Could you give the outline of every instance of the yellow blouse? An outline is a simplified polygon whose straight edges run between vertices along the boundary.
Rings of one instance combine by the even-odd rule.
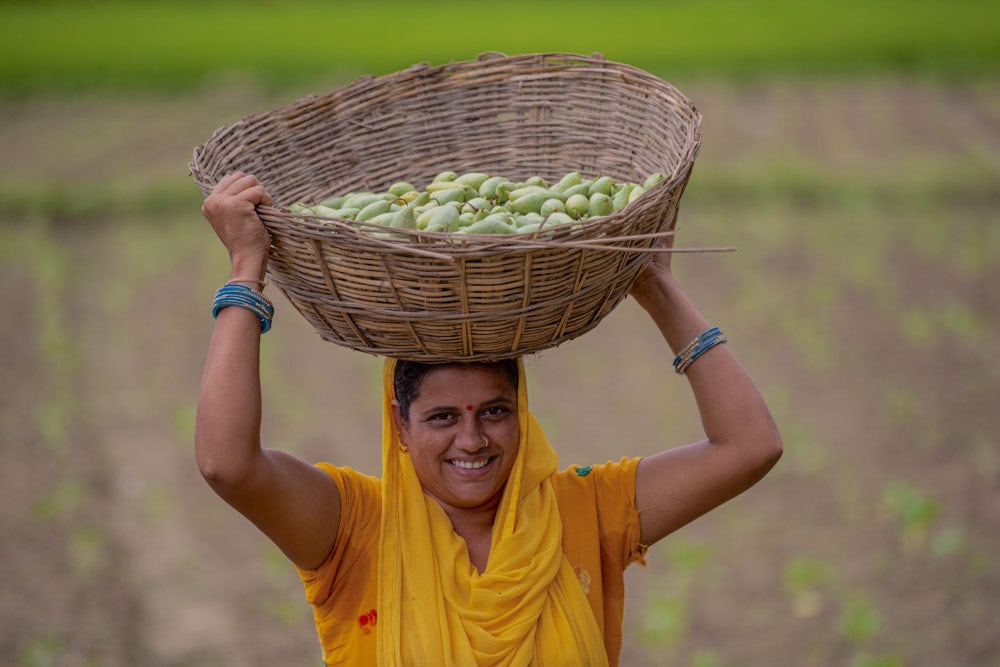
[[[640,458],[624,458],[619,461],[591,467],[572,466],[553,475],[552,480],[563,525],[563,551],[578,577],[601,630],[610,665],[617,665],[621,648],[624,605],[624,569],[632,562],[643,564],[644,547],[639,544],[639,522],[635,499],[635,473]],[[341,496],[342,516],[334,548],[324,563],[313,571],[299,570],[307,600],[313,607],[316,625],[326,665],[375,665],[378,580],[377,572],[381,510],[381,479],[322,462],[319,467],[329,474],[338,487]]]

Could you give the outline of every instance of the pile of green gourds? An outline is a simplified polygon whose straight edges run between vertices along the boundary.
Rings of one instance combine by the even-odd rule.
[[[533,176],[521,182],[514,182],[504,177],[475,172],[460,174],[453,171],[439,173],[422,191],[407,182],[394,183],[386,192],[356,192],[329,198],[316,205],[293,203],[288,210],[295,213],[378,224],[386,227],[469,234],[499,234],[532,233],[558,225],[606,216],[622,209],[664,178],[661,172],[652,173],[643,183],[617,182],[609,175],[586,179],[578,171],[570,172],[551,185],[541,177]]]

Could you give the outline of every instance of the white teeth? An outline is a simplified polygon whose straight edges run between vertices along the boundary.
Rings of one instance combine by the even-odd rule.
[[[450,463],[455,466],[465,469],[474,470],[484,467],[488,463],[490,459],[482,459],[477,461],[467,461],[451,460]]]

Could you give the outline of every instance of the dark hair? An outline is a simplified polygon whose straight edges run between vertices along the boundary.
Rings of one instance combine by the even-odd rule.
[[[432,370],[443,365],[403,360],[398,360],[394,370],[394,387],[395,397],[399,404],[400,412],[404,419],[408,421],[410,405],[418,396],[421,383],[426,374]],[[519,375],[516,359],[506,359],[494,362],[469,362],[465,365],[475,365],[487,367],[500,368],[507,376],[513,388],[517,391],[519,383]]]

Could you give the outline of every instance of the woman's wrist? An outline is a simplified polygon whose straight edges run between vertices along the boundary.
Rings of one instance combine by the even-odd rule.
[[[657,272],[642,275],[631,288],[630,294],[644,309],[649,310],[670,297],[672,293],[680,292],[680,287],[671,272]]]
[[[656,324],[670,347],[675,353],[696,336],[707,329],[709,325],[684,292],[672,274],[667,273],[647,276],[640,288],[632,292],[633,297],[647,312]]]
[[[245,255],[233,255],[231,258],[231,264],[230,281],[234,281],[245,280],[259,282],[263,280],[265,273],[267,261],[267,257],[266,253],[254,254]]]

